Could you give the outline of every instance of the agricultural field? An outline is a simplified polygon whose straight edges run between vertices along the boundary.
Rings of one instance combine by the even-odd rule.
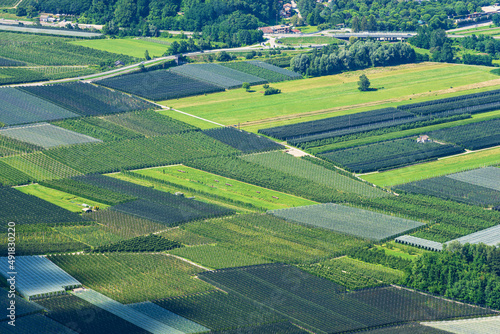
[[[92,200],[96,202],[103,203],[109,205],[114,205],[130,201],[136,200],[137,197],[124,194],[101,187],[76,180],[70,179],[61,179],[59,180],[46,181],[39,183],[43,186],[64,192]]]
[[[291,334],[305,334],[310,333],[305,330],[296,326],[290,322],[278,322],[280,323],[275,323],[264,325],[241,328],[233,330],[221,331],[213,332],[219,334],[241,334],[264,333],[268,333]]]
[[[342,192],[348,192],[367,197],[381,197],[389,195],[380,190],[336,172],[332,170],[303,159],[296,158],[288,154],[281,152],[272,152],[270,153],[241,156],[243,160],[250,162],[269,168],[280,171],[293,176],[307,179],[311,181]]]
[[[31,65],[57,66],[74,65],[98,65],[102,62],[113,62],[120,60],[127,64],[136,60],[135,58],[128,56],[94,49],[68,43],[73,39],[67,38],[50,36],[32,35],[21,34],[2,31],[0,34],[0,39],[2,42],[0,50],[0,57],[4,57],[10,59],[27,63]],[[46,51],[49,44],[51,52]]]
[[[234,212],[230,210],[213,204],[206,203],[165,192],[160,191],[114,178],[100,175],[90,175],[78,178],[76,179],[91,185],[100,187],[126,195],[137,197],[137,200],[119,204],[114,206],[113,209],[120,212],[130,214],[170,226],[191,220],[227,215]]]
[[[1,0],[0,3],[0,7],[12,7],[17,3],[20,1],[18,0]]]
[[[301,265],[298,267],[317,276],[328,279],[351,290],[366,288],[389,284],[396,284],[400,282],[404,275],[403,271],[393,269],[380,265],[368,263],[347,257],[340,257],[342,258],[328,260],[313,264]]]
[[[193,321],[213,330],[218,331],[235,329],[242,330],[251,326],[276,323],[285,321],[284,317],[269,309],[256,304],[246,298],[240,296],[232,293],[228,294],[221,291],[212,291],[207,293],[177,297],[153,301],[154,303],[170,311]]]
[[[13,188],[0,187],[0,199],[4,206],[4,209],[0,211],[0,220],[4,226],[8,221],[13,221],[17,224],[52,224],[78,222],[82,221],[81,216],[38,198],[38,197],[26,194]]]
[[[449,332],[444,331],[425,326],[415,322],[405,324],[388,327],[385,327],[364,331],[365,334],[397,334],[401,333],[412,334],[423,334],[421,333],[430,334],[449,334]]]
[[[459,303],[438,297],[418,292],[408,289],[388,286],[384,287],[363,290],[350,293],[349,296],[367,305],[379,308],[405,321],[419,321],[440,320],[466,317],[490,315],[494,314],[492,310],[487,308],[477,307],[462,303]]]
[[[44,148],[51,148],[59,146],[63,146],[77,144],[101,142],[100,140],[68,130],[46,123],[34,123],[36,124],[0,128],[0,135],[35,145],[38,145]]]
[[[35,315],[30,315],[16,319],[15,326],[9,325],[7,321],[0,322],[0,332],[8,334],[27,334],[35,332],[55,333],[66,334],[75,334],[78,333],[53,320],[44,315],[38,314],[33,314]]]
[[[482,168],[473,170],[449,175],[447,177],[460,181],[466,182],[471,184],[484,187],[495,190],[500,191],[500,184],[495,181],[500,180],[500,168],[489,167]]]
[[[80,175],[82,174],[61,163],[47,156],[42,151],[20,155],[4,157],[0,161],[11,166],[12,167],[29,176],[30,180],[36,180],[38,181],[55,179],[71,177]],[[19,184],[18,182],[13,184]]]
[[[189,133],[174,134],[149,138],[141,138],[118,142],[96,143],[74,146],[53,148],[43,152],[48,156],[82,173],[99,173],[114,172],[124,169],[144,168],[158,166],[181,163],[188,160],[205,157],[231,155],[240,152],[199,132],[187,132]]]
[[[0,66],[4,67],[9,66],[23,66],[27,65],[25,63],[12,60],[0,57]]]
[[[290,78],[291,79],[299,79],[303,77],[298,73],[279,67],[273,65],[266,62],[258,61],[250,61],[249,63],[255,66],[275,72],[286,76]]]
[[[203,131],[203,133],[245,153],[251,153],[275,150],[284,148],[284,146],[264,137],[255,135],[256,134],[251,133],[231,127],[226,127],[222,128],[216,128]]]
[[[96,138],[105,142],[140,138],[145,137],[139,133],[123,127],[99,117],[84,117],[86,118],[68,119],[62,121],[52,122],[53,125]]]
[[[441,118],[434,120],[425,121],[425,123],[421,123],[409,124],[409,129],[397,131],[397,128],[381,129],[376,131],[353,135],[330,140],[334,142],[319,146],[310,147],[306,150],[312,154],[319,154],[323,152],[336,150],[351,147],[364,145],[381,141],[385,141],[394,139],[417,136],[441,129],[447,128],[489,120],[497,119],[500,115],[500,110],[495,111],[469,115],[460,115],[447,118]]]
[[[30,153],[42,149],[41,147],[36,145],[30,144],[13,139],[4,136],[0,136],[0,156],[6,156],[13,155],[21,153]]]
[[[40,66],[28,67],[29,70],[41,73],[44,75],[45,79],[51,80],[55,80],[59,79],[84,76],[96,73],[98,71],[93,67],[82,65],[77,65],[75,66]]]
[[[168,240],[158,235],[150,234],[151,235],[138,237],[126,240],[119,241],[111,244],[98,247],[93,251],[103,253],[114,252],[156,252],[165,251],[181,247],[182,245],[174,241]]]
[[[168,45],[164,45],[147,40],[149,39],[127,38],[119,38],[115,39],[103,39],[81,40],[70,42],[71,44],[99,50],[107,52],[118,53],[140,59],[144,58],[146,49],[151,57],[152,58],[161,57],[168,50]],[[169,39],[164,41],[172,42],[176,39]]]
[[[23,67],[5,67],[0,69],[0,85],[16,84],[47,80],[47,77],[41,73],[37,71],[27,69]]]
[[[195,64],[191,65],[185,65],[173,68],[169,71],[194,79],[209,83],[227,89],[242,87],[243,79],[251,79],[254,85],[261,83],[265,80],[240,72],[215,64]],[[237,79],[233,72],[241,73],[241,78]],[[231,77],[224,75],[224,72],[230,72]],[[217,66],[215,68],[210,66],[211,65]]]
[[[7,125],[11,125],[36,122],[56,120],[60,119],[78,117],[78,115],[66,109],[53,104],[49,102],[26,93],[18,89],[17,88],[0,88],[0,98],[3,102],[0,106],[0,122]]]
[[[84,197],[78,196],[62,191],[50,188],[43,185],[43,181],[42,184],[31,184],[26,186],[18,187],[16,189],[26,194],[35,196],[41,199],[67,210],[76,213],[81,213],[86,206],[85,205],[96,207],[103,209],[107,208],[108,205]]]
[[[50,259],[67,272],[85,285],[121,303],[132,303],[184,295],[192,293],[208,291],[212,289],[210,285],[198,280],[190,279],[191,275],[199,273],[200,269],[185,262],[164,254],[151,254],[115,253],[106,255],[71,255],[51,256]]]
[[[96,224],[89,223],[91,224],[77,225],[76,224],[70,225],[63,225],[55,227],[56,231],[69,237],[74,240],[79,242],[87,246],[86,249],[88,251],[92,248],[103,246],[112,243],[118,242],[124,239],[110,232],[106,229]]]
[[[391,168],[404,166],[422,161],[434,160],[440,157],[462,153],[464,150],[460,147],[433,142],[427,143],[417,143],[416,138],[405,138],[401,139],[380,142],[367,145],[349,148],[336,151],[322,153],[320,156],[337,164],[348,168],[348,169],[357,173],[364,173]]]
[[[39,86],[27,86],[20,88],[24,91],[75,112],[82,116],[93,116],[138,110],[150,109],[155,107],[154,105],[138,98],[90,84],[76,82],[74,83],[68,83]]]
[[[384,240],[425,225],[419,222],[366,210],[345,206],[330,203],[268,211],[268,213],[280,218],[297,223],[315,226],[358,237],[378,241]]]
[[[251,85],[257,85],[262,84],[268,81],[260,77],[233,69],[229,67],[223,66],[219,64],[200,64],[198,65],[190,65],[195,66],[197,70],[205,71],[214,75],[219,75],[226,78],[233,80],[239,81],[242,83],[247,82]],[[199,77],[200,80],[206,81],[206,78]],[[214,79],[211,76],[209,81]],[[183,68],[180,66],[179,70]]]
[[[449,200],[453,200],[459,202],[469,204],[485,206],[494,206],[500,204],[500,190],[496,190],[486,186],[477,185],[448,176],[439,177],[422,180],[396,186],[395,191],[402,191],[430,196],[434,196]],[[499,179],[491,180],[493,187]]]
[[[436,331],[440,330],[445,333],[456,333],[460,334],[471,333],[478,331],[485,333],[493,333],[497,331],[500,325],[500,317],[496,316],[496,317],[479,318],[471,319],[450,321],[434,322],[426,322],[422,325],[428,326],[435,329]]]
[[[174,119],[151,110],[138,112],[128,113],[106,116],[104,120],[112,123],[127,129],[141,134],[147,137],[159,136],[168,134],[184,132],[197,129],[197,128],[186,123],[178,121]]]
[[[335,131],[361,127],[373,124],[380,123],[381,127],[394,124],[396,120],[405,120],[414,118],[414,115],[408,112],[399,110],[395,108],[384,108],[350,115],[333,117],[320,120],[301,123],[259,130],[260,133],[282,140],[287,140],[299,138],[302,139],[309,136],[313,136],[324,133],[329,134]]]
[[[115,235],[119,236],[124,239],[134,238],[143,235],[166,230],[164,225],[141,218],[112,210],[99,210],[84,215],[84,218],[96,222],[104,229]],[[177,239],[167,236],[168,239],[175,240]]]
[[[492,148],[467,154],[440,159],[435,161],[383,172],[364,175],[362,178],[367,181],[383,187],[390,187],[396,185],[415,181],[449,174],[482,167],[500,164],[500,148]]]
[[[186,246],[196,246],[210,244],[214,244],[216,241],[210,238],[201,236],[192,232],[186,230],[181,227],[174,227],[157,234],[163,237],[180,243]]]
[[[48,316],[56,321],[66,324],[70,324],[79,329],[79,333],[84,334],[108,334],[115,331],[120,331],[124,333],[148,334],[149,332],[138,327],[103,309],[73,295],[63,295],[55,297],[39,300],[38,303],[49,310]],[[92,314],[92,321],[88,321],[88,317],[82,317],[82,314]]]
[[[359,302],[342,292],[342,287],[330,281],[304,272],[294,267],[280,264],[272,264],[230,269],[225,269],[209,272],[200,273],[199,277],[203,280],[211,283],[223,289],[233,291],[278,312],[303,327],[317,333],[329,333],[360,329],[398,322],[399,319],[381,310]],[[288,278],[285,282],[282,277]],[[275,296],[280,296],[278,300]]]
[[[492,120],[464,125],[435,131],[428,133],[429,137],[434,138],[440,141],[454,143],[463,147],[469,150],[477,150],[500,145],[500,119]]]
[[[204,94],[223,91],[224,89],[216,85],[191,78],[165,70],[158,70],[150,72],[129,74],[121,76],[109,78],[97,81],[96,83],[103,86],[133,94],[152,100],[161,100],[176,99],[188,96]]]
[[[215,240],[217,245],[236,250],[256,257],[263,258],[271,262],[281,262],[294,264],[308,262],[319,261],[326,258],[331,258],[344,255],[351,250],[367,244],[366,240],[321,229],[295,224],[266,214],[248,214],[246,215],[238,215],[228,218],[218,218],[205,221],[191,222],[183,225],[181,229]]]
[[[500,213],[490,210],[484,210],[484,208],[445,200],[435,197],[411,194],[399,194],[399,196],[390,197],[375,199],[366,204],[374,210],[397,213],[413,219],[424,221],[428,224],[410,235],[413,236],[442,243],[451,240],[500,224]]]
[[[107,311],[153,334],[171,333],[174,334],[183,334],[183,332],[178,330],[148,316],[143,313],[120,303],[93,290],[85,290],[75,294],[77,297],[89,302],[94,305]]]
[[[185,189],[190,192],[199,193],[202,195],[224,199],[231,203],[239,204],[246,206],[250,209],[257,209],[264,210],[312,204],[315,202],[298,197],[256,186],[232,179],[209,173],[185,166],[173,166],[139,170],[127,174],[127,176],[136,177],[153,182],[169,184],[181,189]]]
[[[35,180],[33,178],[21,171],[11,166],[3,161],[0,161],[0,184],[4,186],[11,185],[26,184]]]
[[[20,256],[25,255],[36,255],[56,253],[80,251],[86,249],[87,246],[57,231],[52,227],[42,224],[29,224],[16,226],[16,254]],[[6,232],[0,235],[1,240],[0,245],[0,252],[1,256],[7,256],[8,246],[7,242],[8,236]]]
[[[494,110],[498,109],[500,100],[500,90],[491,90],[491,91],[469,94],[459,96],[416,103],[407,104],[398,106],[398,109],[405,110],[420,116],[433,115],[446,115],[448,116],[461,113],[474,113],[483,112],[487,109]]]
[[[186,247],[176,249],[168,252],[170,254],[176,255],[211,269],[216,269],[254,265],[258,264],[269,263],[268,261],[256,256],[243,253],[235,250],[213,245],[204,245],[200,246]]]
[[[283,92],[277,95],[267,96],[257,93],[262,89],[257,88],[255,93],[249,93],[243,90],[236,90],[219,94],[186,98],[178,101],[165,102],[179,110],[226,125],[241,123],[242,128],[255,133],[258,129],[331,117],[335,114],[339,116],[360,111],[372,110],[377,108],[392,107],[407,101],[418,101],[434,99],[438,96],[462,95],[477,87],[491,87],[498,78],[495,74],[490,73],[491,68],[438,63],[424,63],[392,67],[371,69],[297,81],[289,81],[272,84]],[[358,76],[363,73],[367,74],[374,87],[385,87],[368,94],[359,94],[357,87]]]
[[[306,175],[302,169],[297,169],[286,160],[284,165],[273,166],[278,169],[264,166],[264,162],[255,163],[246,161],[238,157],[224,157],[220,156],[216,158],[206,158],[183,162],[185,165],[208,172],[244,182],[297,196],[317,202],[331,202],[344,201],[348,198],[356,202],[361,197],[372,198],[390,196],[386,192],[356,180],[351,179],[344,175],[304,160],[290,156],[293,162],[298,164],[307,163],[301,167],[310,167]],[[270,153],[245,156],[244,159],[265,156],[267,160]],[[298,175],[282,170],[283,167],[302,174]],[[289,160],[285,153],[277,152],[283,155],[283,159]],[[339,180],[336,184],[333,180]],[[311,178],[316,178],[316,181]]]
[[[253,65],[249,62],[230,62],[221,64],[226,67],[251,75],[262,78],[268,82],[278,82],[288,80],[290,80],[290,77],[281,73],[276,72],[265,68]]]

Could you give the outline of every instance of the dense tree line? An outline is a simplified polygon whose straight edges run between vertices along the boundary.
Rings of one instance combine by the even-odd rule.
[[[432,61],[443,62],[452,62],[454,57],[453,50],[451,46],[452,42],[446,35],[445,30],[441,29],[434,29],[429,26],[423,26],[418,28],[418,34],[415,36],[409,39],[409,43],[417,47],[430,50],[431,56]]]
[[[440,253],[427,253],[416,260],[406,273],[404,284],[411,287],[432,292],[448,297],[478,304],[486,305],[495,308],[500,308],[500,249],[482,244],[476,245],[453,243]]]
[[[85,0],[81,1],[69,0],[31,0],[23,2],[19,13],[25,15],[29,12],[32,16],[39,12],[60,13],[80,15],[78,21],[85,24],[106,24],[105,33],[153,36],[158,34],[159,30],[179,30],[200,32],[202,37],[208,41],[222,42],[230,46],[247,45],[262,41],[262,33],[256,29],[260,26],[276,23],[276,14],[279,9],[279,0],[213,0],[209,1],[201,0]]]
[[[310,54],[300,54],[291,59],[291,70],[311,76],[318,76],[339,73],[345,71],[355,70],[367,68],[373,66],[388,66],[414,62],[416,58],[415,52],[409,45],[402,43],[383,44],[379,42],[369,41],[357,41],[341,50],[335,45],[331,45],[326,47],[321,50],[315,50]]]
[[[326,3],[319,3],[315,0],[297,0],[299,9],[303,18],[304,24],[317,25],[322,25],[326,28],[332,27],[338,24],[345,24],[355,31],[372,31],[376,30],[389,31],[415,31],[419,25],[423,23],[428,24],[435,29],[440,28],[447,29],[453,26],[452,17],[463,17],[468,14],[481,11],[480,7],[490,5],[492,1],[480,0],[464,1],[446,0],[426,1],[370,0],[339,0]],[[298,17],[294,17],[294,22],[301,21]]]

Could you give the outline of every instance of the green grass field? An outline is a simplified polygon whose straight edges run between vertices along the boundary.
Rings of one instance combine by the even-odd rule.
[[[500,148],[496,147],[479,151],[441,159],[436,161],[415,165],[379,173],[368,174],[361,177],[367,181],[383,187],[390,187],[396,185],[428,178],[445,175],[461,171],[487,166],[500,164]]]
[[[314,204],[315,202],[302,198],[238,181],[188,167],[182,166],[172,166],[140,170],[133,172],[138,174],[147,176],[179,185],[233,201],[247,203],[259,208],[262,208],[267,210],[300,206]]]
[[[84,206],[81,204],[86,204],[92,206],[98,206],[101,210],[110,206],[70,194],[57,190],[50,188],[37,184],[32,184],[28,186],[17,187],[16,189],[24,193],[36,196],[51,203],[73,212],[81,213]]]
[[[122,39],[104,39],[84,40],[72,42],[72,44],[79,45],[96,49],[130,56],[140,58],[144,58],[145,52],[147,49],[151,58],[162,56],[168,48],[168,45],[132,38],[124,38]],[[170,43],[178,39],[161,39]]]
[[[156,189],[157,190],[171,193],[182,192],[185,197],[195,197],[199,201],[207,203],[210,203],[228,208],[237,212],[246,213],[258,211],[262,211],[262,209],[258,210],[257,209],[242,205],[233,201],[228,201],[227,199],[204,194],[193,190],[187,190],[183,187],[179,187],[172,183],[168,184],[164,183],[159,180],[146,180],[130,174],[114,173],[107,175],[116,178],[129,182]]]
[[[336,75],[277,83],[271,85],[282,90],[280,95],[263,96],[261,86],[254,86],[254,92],[249,93],[242,89],[170,101],[161,103],[194,115],[226,125],[240,124],[246,130],[253,131],[262,128],[311,120],[384,107],[389,103],[398,104],[422,101],[426,98],[435,99],[437,95],[454,94],[466,94],[465,90],[482,87],[481,82],[499,79],[495,74],[490,73],[491,68],[474,66],[428,63],[382,68],[375,68]],[[358,76],[365,72],[377,91],[360,93],[357,88]],[[493,81],[483,86],[494,86]]]
[[[299,27],[297,28],[303,33],[309,33],[316,32],[318,31],[318,27],[317,26],[313,26],[307,25],[309,26]]]

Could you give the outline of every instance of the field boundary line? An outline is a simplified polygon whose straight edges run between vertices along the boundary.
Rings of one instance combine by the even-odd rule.
[[[168,256],[176,258],[180,260],[188,263],[192,265],[207,271],[212,271],[212,269],[205,267],[189,260],[179,256],[173,254],[167,253],[164,254],[167,256]]]
[[[225,125],[209,120],[204,118],[187,113],[173,108],[169,108],[167,109],[172,110],[182,114],[196,118],[207,122],[215,124],[220,126],[225,127]]]

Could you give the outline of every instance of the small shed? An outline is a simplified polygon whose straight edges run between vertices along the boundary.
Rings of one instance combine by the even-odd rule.
[[[426,143],[431,141],[428,135],[422,135],[417,138],[417,143]]]
[[[113,64],[116,66],[121,66],[125,65],[124,62],[123,62],[120,60],[117,61]]]

